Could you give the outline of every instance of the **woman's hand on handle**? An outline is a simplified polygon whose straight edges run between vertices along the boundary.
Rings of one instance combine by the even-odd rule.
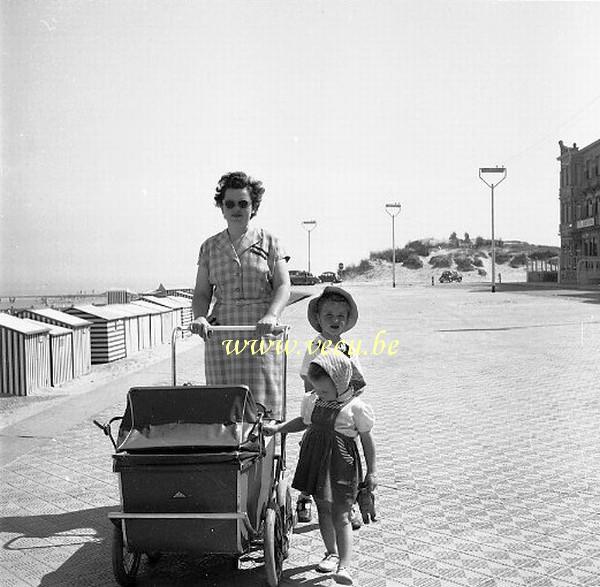
[[[263,336],[268,334],[272,334],[275,329],[277,325],[277,317],[273,314],[268,313],[258,321],[256,325],[256,333],[258,337]]]
[[[190,323],[190,330],[193,334],[197,334],[201,336],[205,341],[210,335],[210,324],[204,316],[199,316]]]

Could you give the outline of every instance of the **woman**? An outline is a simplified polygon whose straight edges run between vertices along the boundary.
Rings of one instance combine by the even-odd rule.
[[[282,357],[274,351],[268,353],[252,352],[250,348],[243,348],[245,337],[250,340],[271,337],[280,315],[290,296],[290,282],[286,263],[289,259],[276,238],[263,229],[250,227],[250,221],[257,213],[265,190],[261,183],[242,172],[233,172],[222,176],[215,191],[215,205],[220,208],[227,224],[227,229],[209,238],[201,245],[192,307],[194,316],[191,326],[192,332],[201,335],[205,341],[205,368],[207,384],[245,384],[249,386],[256,400],[272,411],[272,417],[281,418]],[[256,332],[242,336],[233,332],[210,333],[210,325],[256,325]],[[237,353],[231,343],[227,346],[222,343],[227,339],[239,339]],[[214,297],[214,305],[209,317],[208,312]]]

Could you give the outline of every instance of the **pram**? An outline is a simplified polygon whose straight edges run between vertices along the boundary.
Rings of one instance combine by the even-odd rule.
[[[114,526],[112,559],[114,575],[120,585],[134,585],[143,553],[153,560],[163,552],[180,552],[223,555],[237,564],[239,557],[262,544],[267,584],[278,586],[295,520],[289,485],[285,473],[285,438],[264,437],[261,422],[269,416],[265,409],[255,403],[251,391],[246,385],[176,386],[176,339],[182,327],[176,327],[172,339],[172,365],[173,385],[165,387],[134,387],[129,390],[125,415],[112,418],[106,425],[95,422],[110,438],[114,447],[113,470],[119,474],[122,511],[109,513]],[[285,353],[280,354],[284,363],[282,388],[284,416],[286,401]],[[111,425],[120,420],[117,440],[113,436]],[[251,330],[255,327],[228,327],[220,329]],[[285,326],[282,335],[285,343],[288,330]]]

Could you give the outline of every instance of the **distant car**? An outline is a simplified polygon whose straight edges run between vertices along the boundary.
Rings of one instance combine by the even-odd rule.
[[[458,283],[462,282],[462,275],[456,271],[450,271],[448,270],[443,272],[439,278],[439,282],[442,283],[458,282]]]
[[[331,271],[322,272],[319,276],[320,281],[324,283],[328,282],[331,283],[339,283],[342,281],[337,274]]]
[[[320,282],[319,278],[310,273],[306,271],[298,270],[290,270],[289,273],[290,277],[290,281],[292,285],[312,285],[316,284]]]

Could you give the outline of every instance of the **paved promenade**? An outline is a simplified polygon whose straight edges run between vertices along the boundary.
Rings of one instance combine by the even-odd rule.
[[[391,287],[387,285],[349,285],[360,309],[360,321],[349,337],[362,342],[362,361],[369,386],[364,397],[375,406],[380,486],[377,493],[378,521],[355,532],[354,578],[360,587],[547,587],[600,586],[600,293],[500,287],[495,295],[480,286]],[[111,472],[111,445],[91,421],[122,414],[127,388],[141,384],[167,384],[170,376],[168,359],[163,359],[141,372],[127,375],[0,430],[3,448],[0,488],[2,507],[0,585],[87,586],[115,585],[111,568],[111,527],[106,514],[120,506],[116,475]],[[165,555],[152,567],[143,559],[138,580],[141,586],[186,585],[250,586],[263,584],[260,550],[242,560],[240,569],[232,574],[218,559]],[[313,571],[324,550],[315,523],[297,526],[281,585],[334,585],[329,578]],[[183,379],[202,383],[201,344],[184,349],[178,359]],[[300,346],[314,335],[305,319],[307,299],[289,307],[286,317]],[[297,414],[301,394],[299,349],[289,360],[288,414]],[[378,330],[386,330],[382,341],[399,343],[374,356],[371,352]],[[289,463],[294,466],[298,435],[289,437]]]

